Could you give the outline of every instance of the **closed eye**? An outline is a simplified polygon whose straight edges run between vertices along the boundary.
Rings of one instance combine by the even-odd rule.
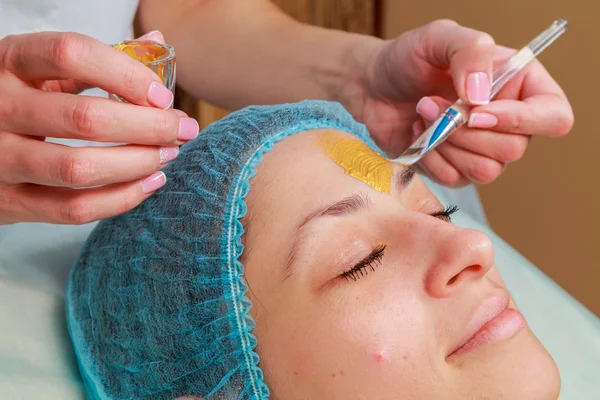
[[[459,211],[459,207],[455,205],[449,205],[442,211],[436,212],[429,215],[442,220],[446,222],[451,222],[451,215],[458,211]]]
[[[345,271],[342,275],[347,281],[350,280],[355,281],[366,275],[371,271],[375,271],[375,267],[379,266],[384,255],[386,246],[382,245],[373,250],[368,256],[353,267],[349,270]]]

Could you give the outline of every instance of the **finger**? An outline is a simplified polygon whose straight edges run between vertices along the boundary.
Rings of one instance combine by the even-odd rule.
[[[454,186],[459,185],[464,178],[456,168],[449,164],[435,149],[431,151],[418,162],[417,167],[426,175],[435,182],[447,186]],[[413,140],[415,140],[422,134],[425,129],[425,124],[421,121],[417,121],[412,125],[413,133]]]
[[[517,161],[522,158],[529,144],[531,136],[526,135],[503,133],[480,129],[471,129],[463,127],[448,137],[447,141],[455,146],[476,154],[504,163]]]
[[[425,129],[425,125],[423,121],[419,120],[416,120],[412,125],[412,137],[413,141],[417,139],[424,131]]]
[[[451,143],[474,153],[503,162],[514,162],[522,157],[530,141],[530,136],[525,134],[510,134],[497,128],[498,119],[494,114],[474,112],[470,115],[469,125],[476,129],[471,129],[464,127],[451,134],[447,140]],[[423,117],[426,127],[430,126],[433,121],[438,118],[442,110],[447,109],[452,103],[445,99],[435,96],[421,98],[417,106],[417,112]],[[492,102],[489,106],[483,106],[477,109],[486,109],[496,102]]]
[[[511,134],[495,132],[489,130],[477,129],[470,129],[465,126],[448,136],[447,141],[456,146],[477,154],[503,162],[512,162],[520,159],[523,155],[529,143],[530,135]],[[440,114],[440,110],[444,110],[450,106],[450,102],[442,98],[433,96],[431,97],[424,97],[417,106],[417,112],[423,117],[426,129],[430,126],[432,122],[438,118]],[[484,116],[473,114],[480,128],[486,128],[490,121]],[[498,122],[493,120],[491,126],[495,126]]]
[[[539,95],[545,95],[549,94],[566,97],[560,86],[552,77],[542,64],[536,59],[531,62],[527,67],[508,82],[506,84],[497,95],[497,99],[523,99]],[[495,66],[500,67],[509,58],[518,51],[500,46],[496,46]]]
[[[40,89],[43,90],[55,92],[61,92],[66,93],[77,94],[87,89],[93,88],[93,86],[84,82],[78,81],[71,79],[67,79],[63,80],[55,80],[43,81],[39,86]]]
[[[183,111],[178,109],[173,109],[173,113],[174,113],[181,118],[188,118],[188,114]]]
[[[485,106],[475,108],[472,113],[477,113],[485,126],[481,126],[471,118],[470,124],[474,127],[491,128],[498,131],[514,133],[536,134],[554,137],[565,135],[572,128],[574,120],[573,111],[565,94],[557,83],[539,61],[534,60],[525,70],[514,78],[498,93],[497,100]],[[496,55],[505,59],[515,51],[498,46]],[[500,120],[498,124],[492,123],[496,119]]]
[[[157,172],[146,178],[131,182],[121,183],[90,189],[77,189],[57,188],[28,184],[1,187],[2,192],[0,198],[0,222],[6,223],[23,222],[43,222],[65,224],[82,224],[117,215],[127,211],[135,207],[166,183],[166,178],[163,172]]]
[[[492,101],[489,105],[473,108],[467,125],[472,128],[489,129],[499,132],[556,137],[563,136],[571,130],[574,120],[572,109],[566,97],[558,87],[558,93],[552,89],[549,82],[548,94],[537,94],[522,101],[505,99]],[[440,113],[452,104],[448,100],[435,96],[423,97],[417,105],[417,112],[428,122],[432,122],[439,117]],[[537,93],[543,85],[537,86],[535,82],[529,89],[529,93]]]
[[[39,89],[50,91],[55,91],[67,93],[77,94],[85,90],[94,87],[87,83],[71,79],[67,79],[63,80],[55,80],[43,81]],[[140,37],[135,40],[152,40],[161,43],[165,43],[164,37],[160,31],[155,30]]]
[[[147,106],[151,105],[160,108],[167,109],[173,102],[173,93],[161,84],[160,79],[153,71],[131,57],[85,35],[69,33],[45,32],[12,36],[0,43],[0,50],[4,50],[3,66],[9,71],[27,81],[61,79],[75,79],[103,89],[120,96],[132,103]]]
[[[422,97],[417,104],[416,109],[417,113],[423,117],[425,121],[430,123],[434,121],[439,117],[443,110],[447,109],[452,103],[446,99],[436,96]]]
[[[198,136],[199,126],[194,118],[180,118],[181,112],[173,110],[164,110],[121,103],[107,99],[89,96],[75,96],[68,94],[47,92],[30,89],[23,89],[13,99],[10,118],[0,118],[0,129],[16,133],[61,138],[71,138],[92,141],[142,144],[153,145],[171,145],[191,140]]]
[[[437,149],[434,149],[422,158],[418,163],[422,170],[435,182],[447,187],[460,187],[470,183],[462,174],[462,173],[443,157]]]
[[[425,59],[437,67],[450,69],[456,91],[460,99],[471,104],[488,104],[491,87],[491,81],[495,50],[495,43],[492,37],[488,34],[468,28],[463,27],[453,21],[439,20],[429,24],[421,32],[420,42],[423,46]]]
[[[154,30],[145,34],[137,39],[135,40],[150,40],[165,44],[165,42],[163,34],[159,31],[158,30]]]
[[[466,178],[477,183],[489,183],[496,179],[504,170],[505,164],[493,159],[476,154],[455,146],[450,143],[446,142],[437,147],[437,151]]]
[[[88,187],[130,181],[142,178],[155,172],[177,157],[179,151],[178,147],[159,147],[129,145],[125,146],[97,147],[70,147],[52,143],[35,141],[24,139],[17,139],[11,147],[11,153],[0,162],[3,171],[10,171],[10,175],[2,174],[2,181],[9,184],[24,183],[32,183],[49,186],[56,186],[76,188]]]
[[[469,119],[468,126],[474,128],[485,128],[500,132],[558,137],[566,135],[572,129],[574,118],[570,104],[564,96],[550,95],[540,95],[528,98],[522,101],[516,100],[497,100],[484,107],[479,107],[473,110]]]

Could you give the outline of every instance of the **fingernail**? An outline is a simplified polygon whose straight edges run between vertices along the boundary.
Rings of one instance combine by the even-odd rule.
[[[470,103],[476,105],[483,105],[489,103],[490,89],[490,84],[489,79],[487,74],[482,72],[476,72],[470,74],[467,79],[467,96]]]
[[[172,104],[174,97],[172,92],[163,85],[157,82],[152,82],[148,91],[147,98],[148,102],[157,107],[164,109],[168,109]]]
[[[173,160],[178,156],[179,152],[179,148],[177,147],[162,147],[159,151],[160,164],[165,164]]]
[[[147,178],[142,182],[142,191],[147,194],[155,191],[165,185],[166,181],[166,175],[160,171],[155,173]]]
[[[141,39],[146,38],[156,34],[162,34],[161,32],[157,30],[153,30],[153,31],[147,33],[143,35],[138,39]]]
[[[494,115],[486,113],[474,113],[469,116],[468,126],[474,128],[492,128],[498,124],[498,118]]]
[[[434,120],[438,117],[440,110],[439,106],[432,100],[428,97],[423,97],[417,104],[416,111],[421,115],[428,120]]]
[[[198,135],[199,131],[199,124],[195,119],[191,118],[180,118],[178,138],[180,140],[191,140],[195,139]]]

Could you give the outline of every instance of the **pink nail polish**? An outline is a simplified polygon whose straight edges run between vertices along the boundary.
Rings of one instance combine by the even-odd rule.
[[[428,97],[423,97],[417,104],[416,111],[426,119],[431,121],[436,120],[440,112],[440,107],[432,100]]]
[[[199,131],[199,124],[195,119],[191,118],[181,118],[179,125],[178,139],[187,141],[195,139],[198,135]]]
[[[179,148],[177,147],[162,147],[159,151],[160,164],[165,164],[175,159],[179,153]]]
[[[498,118],[494,115],[486,113],[472,113],[469,118],[468,126],[474,128],[492,128],[498,124]]]
[[[148,91],[147,98],[148,102],[154,106],[163,109],[168,109],[172,105],[174,97],[172,92],[163,85],[157,82],[152,82]]]
[[[166,176],[163,172],[159,171],[146,178],[142,183],[142,191],[147,194],[155,191],[165,185],[166,181]]]
[[[467,96],[470,103],[476,105],[484,105],[489,103],[490,89],[490,84],[489,79],[487,74],[482,72],[476,72],[470,74],[467,79]]]

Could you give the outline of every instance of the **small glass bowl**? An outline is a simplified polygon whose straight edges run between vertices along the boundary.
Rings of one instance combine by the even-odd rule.
[[[130,56],[145,65],[156,73],[164,85],[175,94],[176,78],[176,60],[174,48],[170,45],[150,40],[128,40],[113,45],[114,48]],[[114,94],[109,94],[109,97],[121,102],[127,102],[126,100]],[[172,103],[169,108],[173,107]]]

